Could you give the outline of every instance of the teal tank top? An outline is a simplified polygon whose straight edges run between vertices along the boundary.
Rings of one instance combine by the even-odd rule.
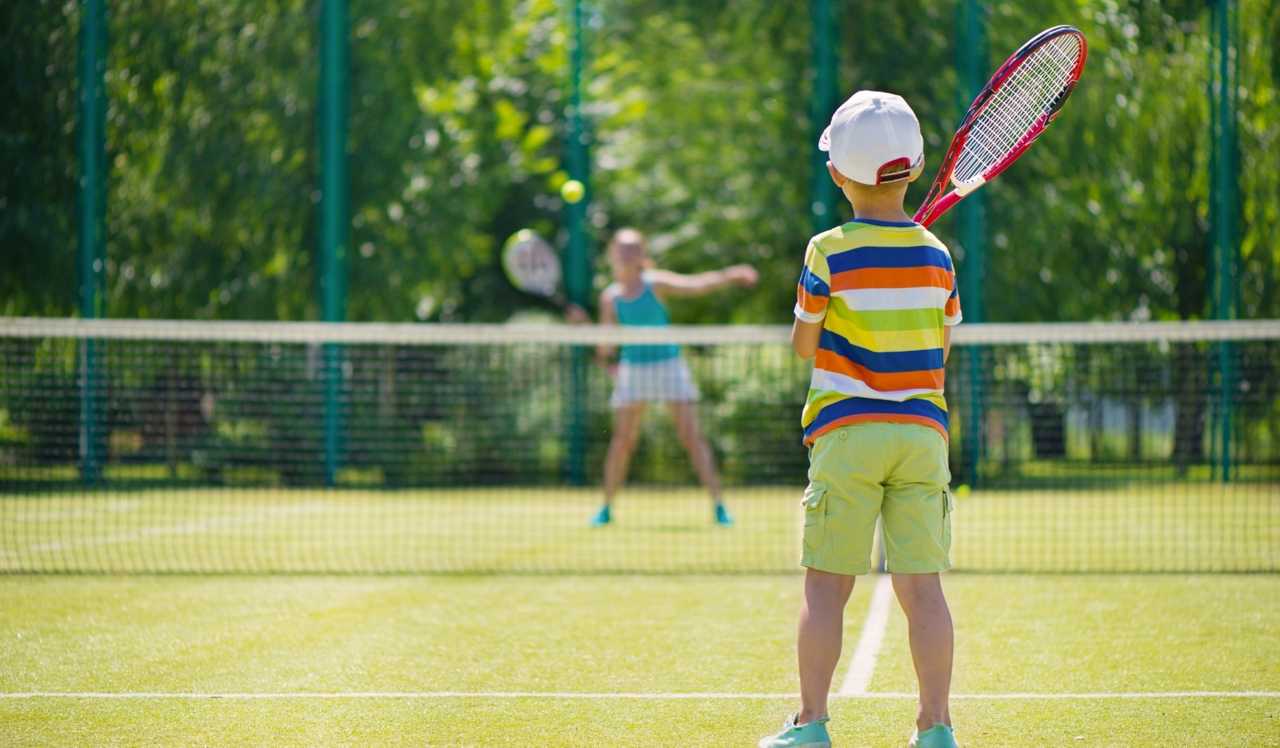
[[[653,291],[650,282],[645,278],[643,292],[635,299],[629,301],[615,295],[615,304],[619,324],[626,326],[666,326],[670,324],[668,313]],[[620,360],[627,363],[652,363],[679,357],[679,346],[672,344],[660,345],[625,345],[621,347]]]

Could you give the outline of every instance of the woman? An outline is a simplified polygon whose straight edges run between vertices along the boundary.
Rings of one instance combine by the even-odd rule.
[[[716,523],[727,527],[733,521],[722,502],[719,479],[713,452],[698,428],[695,407],[698,393],[687,364],[676,345],[622,345],[615,386],[610,402],[614,412],[613,434],[605,462],[604,477],[605,503],[591,521],[593,527],[610,524],[613,498],[625,481],[631,457],[637,444],[644,410],[650,402],[666,403],[681,442],[701,482],[711,495]],[[754,287],[759,275],[750,265],[736,265],[713,271],[689,275],[654,269],[643,233],[627,227],[616,232],[607,247],[614,282],[602,292],[599,302],[601,325],[664,326],[671,324],[662,299],[671,296],[689,297],[708,294],[732,286]],[[597,353],[603,357],[611,355],[613,348],[603,346]]]

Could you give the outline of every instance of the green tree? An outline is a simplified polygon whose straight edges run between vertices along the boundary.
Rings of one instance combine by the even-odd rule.
[[[317,24],[315,0],[121,1],[110,4],[107,306],[110,317],[315,319]],[[498,251],[506,236],[529,226],[559,240],[568,30],[565,4],[556,0],[355,0],[352,6],[350,319],[498,321],[539,302],[512,289],[500,273]],[[985,1],[989,68],[1049,24],[1071,23],[1084,30],[1092,49],[1084,80],[1059,120],[1024,158],[989,187],[986,296],[993,321],[1205,317],[1208,298],[1210,36],[1206,4],[1185,0],[1053,0],[1031,6]],[[688,272],[745,260],[762,268],[764,281],[756,294],[726,294],[672,305],[679,322],[786,321],[809,225],[806,201],[813,123],[808,121],[808,10],[802,0],[598,0],[589,4],[587,104],[594,154],[592,221],[597,248],[621,224],[648,231],[663,265]],[[14,105],[0,115],[0,307],[6,314],[69,314],[74,300],[76,6],[29,0],[0,9],[0,92]],[[927,144],[927,174],[908,193],[912,207],[922,196],[956,125],[955,0],[908,0],[893,4],[845,4],[841,93],[874,87],[904,94],[920,116]],[[1280,0],[1240,0],[1240,317],[1280,317],[1280,165],[1274,157],[1280,114],[1276,93]],[[947,215],[934,230],[953,244],[954,219]]]
[[[7,104],[0,109],[0,314],[65,316],[75,308],[75,267],[76,146],[74,137],[76,102],[75,71],[76,49],[75,8],[46,0],[4,3],[0,8],[0,92]]]
[[[312,257],[316,233],[313,200],[315,177],[316,21],[302,0],[238,1],[211,4],[174,0],[158,3],[125,0],[113,4],[110,16],[108,142],[111,169],[108,204],[108,317],[268,318],[295,319],[314,317],[316,286]]]
[[[1059,120],[1025,157],[988,188],[992,246],[987,289],[992,320],[1193,319],[1208,315],[1210,115],[1207,96],[1212,59],[1207,12],[1202,4],[1135,0],[1129,3],[1063,3],[1046,11],[1039,23],[1007,3],[996,6],[990,20],[993,49],[1009,50],[1054,17],[1078,24],[1092,45],[1085,77]],[[1262,317],[1280,314],[1275,288],[1277,269],[1277,170],[1265,155],[1274,148],[1280,111],[1267,59],[1271,44],[1261,32],[1265,3],[1241,3],[1242,42],[1240,59],[1241,241],[1241,317]]]

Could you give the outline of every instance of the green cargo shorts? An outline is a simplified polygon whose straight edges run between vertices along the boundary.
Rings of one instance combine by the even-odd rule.
[[[869,574],[877,517],[882,517],[887,570],[894,573],[934,573],[952,568],[949,558],[953,501],[949,488],[948,442],[936,429],[916,424],[881,422],[863,422],[837,429],[819,437],[810,449],[810,483],[804,494],[805,518],[802,561],[804,567],[846,575]]]

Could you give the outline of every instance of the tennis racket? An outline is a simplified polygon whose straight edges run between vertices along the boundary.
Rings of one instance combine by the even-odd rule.
[[[531,229],[522,229],[508,238],[504,245],[502,257],[503,269],[509,281],[521,291],[549,299],[563,306],[565,300],[559,289],[562,277],[560,261],[552,246],[537,232]]]
[[[590,324],[591,318],[582,307],[568,301],[561,289],[562,273],[560,261],[552,246],[537,232],[531,229],[523,229],[512,235],[504,244],[502,262],[505,274],[512,285],[524,292],[545,298],[562,310],[567,321],[573,324]]]
[[[914,218],[917,223],[928,226],[964,197],[993,179],[1023,154],[1055,118],[1078,83],[1087,58],[1087,46],[1083,33],[1070,26],[1062,25],[1048,29],[1027,42],[1001,66],[972,104],[958,128],[936,178]],[[943,194],[949,182],[954,188]]]

